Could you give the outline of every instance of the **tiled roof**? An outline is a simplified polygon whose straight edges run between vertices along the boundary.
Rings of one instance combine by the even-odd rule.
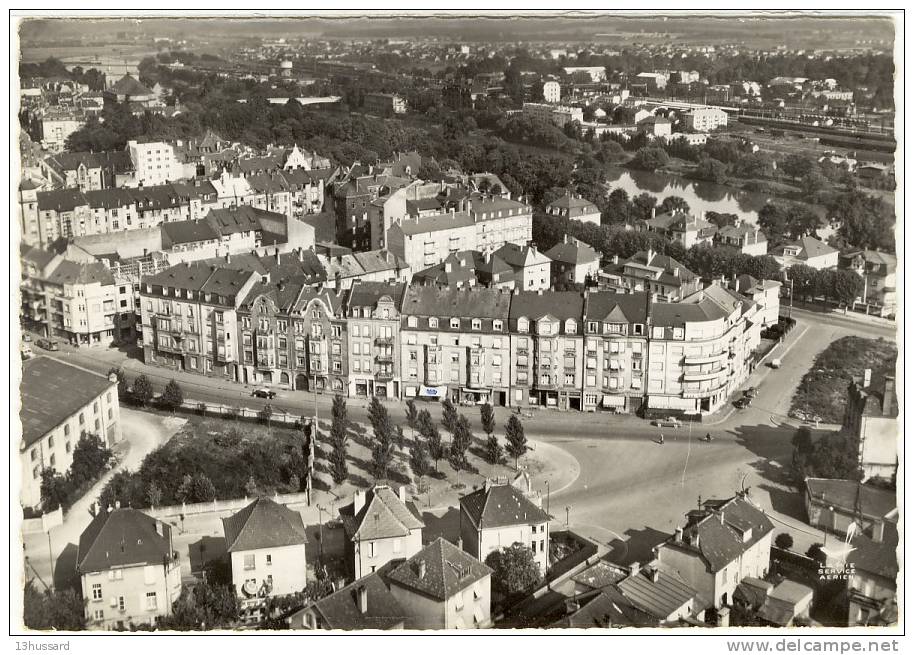
[[[162,223],[161,228],[163,232],[170,240],[174,244],[182,244],[214,240],[219,239],[219,234],[208,221],[190,220],[182,221],[170,221]]]
[[[566,600],[566,605],[572,604],[572,612],[554,623],[550,627],[583,629],[594,628],[646,627],[656,627],[660,624],[656,618],[636,607],[616,588],[610,587],[600,591],[590,592],[577,596],[572,600]],[[578,609],[574,610],[575,605]]]
[[[474,220],[468,213],[462,212],[446,212],[444,213],[425,216],[414,219],[404,219],[398,225],[405,235],[412,236],[453,229],[470,226],[475,224]]]
[[[306,286],[304,278],[297,279],[293,278],[287,280],[263,282],[258,282],[253,285],[248,293],[239,304],[239,308],[250,309],[256,302],[258,298],[265,297],[270,299],[283,314],[292,311]]]
[[[635,606],[660,620],[664,620],[671,616],[678,608],[697,597],[698,592],[676,575],[663,571],[650,571],[642,569],[638,573],[623,580],[617,586],[624,596],[630,600]],[[656,573],[656,580],[651,576]]]
[[[115,151],[95,152],[63,152],[48,157],[45,162],[51,167],[59,171],[69,171],[78,169],[80,165],[84,165],[87,169],[108,168],[116,172],[124,172],[132,170],[133,166],[128,150],[119,150]]]
[[[550,262],[549,258],[534,247],[528,246],[520,246],[513,243],[506,243],[492,253],[492,257],[501,259],[513,268],[522,268],[528,265],[546,264]]]
[[[647,315],[647,300],[645,292],[638,292],[630,294],[615,293],[610,291],[597,291],[588,293],[586,297],[584,319],[590,321],[617,323],[645,324]]]
[[[88,202],[85,195],[78,189],[67,188],[47,191],[39,191],[37,194],[37,202],[39,211],[72,212],[77,206],[87,206]]]
[[[380,299],[386,296],[392,299],[395,307],[399,310],[402,305],[402,301],[406,290],[406,283],[396,283],[357,281],[352,287],[349,302],[349,307],[375,307]]]
[[[668,540],[665,544],[673,547],[685,549],[699,554],[714,573],[721,570],[745,552],[775,528],[763,511],[741,496],[736,496],[726,501],[706,501],[704,510],[692,514],[688,525],[684,528],[682,541]],[[751,536],[744,541],[742,534],[751,529]]]
[[[104,376],[47,356],[37,356],[24,361],[20,388],[22,433],[23,446],[27,448],[116,384]],[[74,435],[74,441],[80,435]]]
[[[577,265],[585,264],[598,261],[599,257],[595,250],[588,244],[577,239],[566,235],[565,239],[548,250],[545,254],[550,258],[556,261]]]
[[[112,94],[129,96],[133,97],[138,96],[152,96],[154,93],[132,76],[128,74],[117,81],[109,90]]]
[[[898,506],[895,492],[850,480],[838,479],[806,478],[806,484],[809,493],[816,502],[850,512],[862,512],[865,516],[883,518]]]
[[[45,268],[54,259],[55,254],[46,250],[28,245],[21,241],[20,246],[20,255],[21,259],[36,266],[39,271]]]
[[[854,565],[856,569],[881,576],[895,582],[899,571],[898,546],[899,538],[897,524],[888,520],[883,527],[883,538],[881,542],[877,542],[863,534],[858,532],[851,542],[853,548],[847,556],[847,562]]]
[[[405,562],[393,569],[387,576],[388,582],[411,590],[439,601],[445,601],[461,591],[490,575],[492,569],[440,537]],[[424,576],[420,577],[420,562],[424,562],[425,568]]]
[[[593,589],[602,589],[617,583],[628,576],[627,570],[611,564],[605,561],[601,560],[588,568],[572,576],[571,579],[575,582],[589,587]]]
[[[563,209],[582,208],[587,210],[587,213],[595,213],[599,211],[596,205],[584,198],[577,196],[567,194],[549,203],[548,207]]]
[[[354,505],[350,504],[340,509],[340,514],[348,537],[352,540],[369,540],[408,536],[412,530],[424,528],[424,524],[418,516],[416,511],[403,502],[391,488],[385,485],[379,485],[366,492],[365,504],[357,513],[353,513]]]
[[[300,513],[266,498],[260,497],[234,515],[222,519],[225,537],[226,552],[233,552],[253,550],[265,548],[276,548],[307,543],[305,527]]]
[[[172,558],[171,545],[171,527],[132,508],[121,508],[108,511],[102,509],[81,534],[76,556],[77,571],[81,574],[121,567],[147,565],[161,565]]]
[[[244,232],[261,230],[260,220],[271,219],[284,223],[286,219],[285,215],[245,205],[234,208],[218,209],[211,209],[205,219],[220,235],[227,235]]]
[[[389,591],[380,574],[376,572],[355,581],[328,596],[314,602],[304,609],[312,609],[319,615],[323,628],[337,630],[385,630],[397,627],[405,621],[406,613],[394,596]],[[366,594],[367,606],[363,613],[359,604],[359,594],[363,589]]]
[[[477,287],[471,288],[465,287],[411,286],[407,292],[403,307],[403,314],[408,315],[434,317],[481,318],[507,319],[511,300],[511,294],[498,289]]]
[[[510,484],[492,484],[488,488],[483,487],[459,499],[461,506],[479,530],[516,525],[548,522],[550,518],[548,514],[523,495],[521,491]]]
[[[63,260],[45,278],[48,283],[58,285],[89,284],[114,285],[114,278],[109,269],[99,262],[79,262],[68,260]]]

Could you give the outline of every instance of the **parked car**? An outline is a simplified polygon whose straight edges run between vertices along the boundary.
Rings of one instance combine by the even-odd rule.
[[[657,419],[653,421],[653,425],[660,427],[669,427],[676,428],[680,427],[681,423],[677,418],[673,417],[667,417],[665,418]]]
[[[56,340],[46,339],[38,339],[36,343],[41,348],[51,351],[59,351],[59,344]]]
[[[27,333],[23,333],[23,341],[27,343],[28,343],[32,342],[32,338],[31,334]]]
[[[758,387],[751,387],[744,390],[743,395],[749,398],[755,398],[758,393]]]
[[[23,344],[20,349],[21,357],[24,360],[31,358],[33,356],[33,352],[31,348],[28,344]]]
[[[774,369],[778,369],[781,367],[782,363],[781,359],[777,358],[774,359],[770,361],[770,367]]]
[[[264,387],[260,387],[253,390],[251,395],[257,397],[262,398],[271,399],[275,398],[276,392],[268,388]]]
[[[735,401],[734,406],[738,409],[743,409],[749,407],[751,404],[751,397],[747,396],[744,396]]]

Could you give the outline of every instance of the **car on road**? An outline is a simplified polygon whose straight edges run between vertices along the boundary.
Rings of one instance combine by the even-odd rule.
[[[36,343],[38,346],[46,350],[53,351],[59,351],[59,344],[56,340],[44,339],[38,339]]]
[[[775,369],[779,369],[781,367],[782,363],[781,359],[777,358],[772,360],[769,364],[771,368]]]
[[[21,347],[20,352],[22,360],[25,360],[33,357],[33,352],[31,348],[28,344],[23,344]]]
[[[751,400],[752,400],[750,396],[743,396],[743,397],[734,402],[734,406],[738,409],[743,409],[749,407],[751,404]]]
[[[28,333],[24,333],[23,336],[23,341],[27,343],[33,342],[32,341],[32,335]]]
[[[276,397],[276,392],[268,388],[264,387],[256,388],[252,391],[252,396],[261,398],[272,399]]]
[[[667,427],[676,428],[680,427],[681,423],[677,418],[673,417],[667,417],[654,420],[653,425],[660,427]]]
[[[755,398],[758,393],[758,387],[749,387],[743,391],[743,396],[749,398]]]

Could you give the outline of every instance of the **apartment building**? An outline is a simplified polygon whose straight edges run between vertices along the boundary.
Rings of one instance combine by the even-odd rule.
[[[301,274],[283,275],[278,271],[266,272],[251,288],[238,307],[239,330],[241,342],[241,381],[245,383],[274,384],[294,389],[321,392],[344,393],[347,388],[348,353],[344,312],[346,293],[316,286]]]
[[[767,254],[768,244],[766,236],[757,226],[738,222],[737,224],[721,227],[714,236],[715,244],[736,248],[742,253],[754,256],[762,256]]]
[[[346,310],[346,320],[349,360],[348,383],[348,396],[377,396],[383,398],[400,398],[402,393],[401,349],[404,343],[400,334],[401,316],[407,286],[401,283],[359,282],[349,290],[349,300]]]
[[[617,257],[613,257],[613,264],[599,273],[601,286],[623,293],[642,292],[656,294],[659,299],[664,301],[675,302],[701,289],[701,279],[679,262],[671,257],[648,250],[635,253],[631,258],[620,263]]]
[[[20,501],[23,507],[38,507],[41,503],[41,476],[44,469],[52,469],[65,475],[72,464],[74,448],[84,432],[98,436],[106,446],[112,447],[121,440],[120,417],[116,376],[107,377],[50,357],[40,356],[24,361],[20,389],[21,405],[19,417],[22,424],[22,434],[19,446],[19,455],[22,473],[20,493]]]
[[[163,142],[139,142],[135,140],[127,141],[127,147],[133,167],[134,174],[129,186],[143,186],[160,185],[182,179],[184,175],[184,167],[176,156],[174,148],[171,144]]]
[[[508,405],[511,372],[510,343],[508,328],[510,293],[499,289],[462,287],[414,286],[407,290],[403,306],[401,326],[401,369],[405,397],[448,397],[461,404],[489,403],[502,406]]]
[[[86,125],[85,117],[79,113],[63,110],[61,111],[47,111],[40,118],[41,143],[44,148],[52,152],[62,152],[65,148],[66,141],[70,135]]]
[[[82,192],[122,186],[117,181],[132,177],[133,165],[129,151],[91,152],[64,152],[48,156],[40,164],[42,172],[56,185],[69,188],[77,188]]]
[[[410,184],[410,180],[404,177],[376,174],[350,177],[337,184],[333,192],[333,204],[337,222],[337,239],[339,244],[356,250],[369,250],[373,248],[372,231],[369,205],[374,201],[388,196],[398,189]],[[376,234],[374,243],[378,242]]]
[[[899,408],[894,375],[886,375],[880,389],[871,383],[872,373],[871,369],[865,369],[863,377],[852,380],[848,386],[847,402],[842,427],[845,433],[851,435],[858,442],[858,464],[864,479],[877,478],[892,480],[897,475],[900,427],[898,421]]]
[[[583,284],[590,280],[596,280],[599,270],[600,258],[597,252],[588,244],[566,234],[561,242],[554,246],[544,254],[552,260],[551,271],[552,286],[556,288],[562,284]]]
[[[572,107],[552,104],[534,103],[529,103],[525,102],[522,109],[523,115],[538,121],[550,123],[562,129],[566,124],[573,122],[583,123],[583,109],[579,107]]]
[[[20,282],[22,301],[20,313],[28,326],[51,338],[58,338],[78,347],[118,344],[131,341],[133,337],[134,303],[132,286],[118,283],[108,268],[98,261],[78,261],[23,244],[19,247],[23,276]]]
[[[141,284],[142,345],[145,363],[180,370],[186,370],[237,381],[243,378],[239,375],[241,356],[238,335],[238,309],[242,301],[261,277],[251,270],[237,270],[199,262],[178,264],[146,279]]]
[[[561,98],[561,85],[556,81],[548,81],[543,83],[543,96],[546,103],[558,103]]]
[[[592,411],[601,408],[617,412],[635,413],[641,408],[645,391],[644,377],[647,369],[648,351],[647,315],[650,298],[644,293],[617,293],[610,291],[600,291],[587,293],[584,306],[584,334],[583,411]]]
[[[591,223],[597,225],[601,225],[601,214],[597,206],[588,200],[583,198],[579,195],[573,195],[566,193],[565,195],[553,201],[547,205],[545,210],[547,215],[580,221],[584,223]]]
[[[652,218],[637,222],[635,226],[636,230],[656,233],[673,242],[680,242],[686,250],[697,244],[712,243],[714,235],[717,231],[717,226],[699,217],[686,212],[676,211],[658,215],[652,208]]]
[[[897,259],[895,255],[875,250],[862,250],[839,256],[839,265],[855,272],[864,279],[864,289],[859,301],[868,305],[872,303],[878,307],[880,314],[884,316],[895,313],[897,306]]]
[[[519,292],[512,294],[509,313],[510,347],[512,362],[511,386],[513,395],[511,406],[534,406],[582,410],[583,336],[584,293],[568,291],[563,292]]]
[[[688,129],[697,132],[709,132],[727,126],[728,122],[728,116],[726,112],[718,108],[706,107],[704,108],[697,108],[685,113],[684,118],[685,124]]]

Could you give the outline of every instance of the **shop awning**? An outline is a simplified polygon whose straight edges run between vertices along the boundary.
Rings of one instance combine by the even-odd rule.
[[[437,398],[442,397],[446,397],[447,393],[447,386],[442,386],[434,387],[420,386],[418,395],[422,397],[432,397]]]
[[[602,407],[625,407],[625,396],[613,395],[603,395],[602,400]]]
[[[485,388],[462,388],[463,393],[484,394],[491,394],[491,389]]]

